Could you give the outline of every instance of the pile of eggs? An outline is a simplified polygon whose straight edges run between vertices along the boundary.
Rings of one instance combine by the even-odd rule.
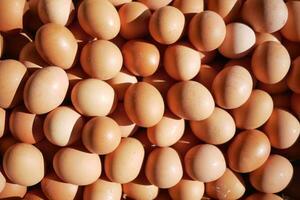
[[[287,196],[292,199],[300,199],[299,187],[300,183],[300,143],[298,139],[300,132],[300,1],[266,0],[154,0],[0,0],[0,119],[0,199],[53,200],[116,200],[123,199],[146,200],[156,199],[191,200],[209,199],[282,200]]]

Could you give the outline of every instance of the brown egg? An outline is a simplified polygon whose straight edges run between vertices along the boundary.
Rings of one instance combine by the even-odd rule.
[[[243,3],[243,1],[241,0],[214,0],[210,0],[208,1],[207,2],[207,6],[208,10],[211,10],[217,13],[223,18],[226,23],[230,22],[238,18],[240,9]]]
[[[237,172],[242,173],[247,173],[253,171],[261,166],[267,159],[270,153],[271,147],[270,143],[267,136],[263,132],[256,130],[247,130],[242,132],[238,133],[229,146],[227,154],[228,154],[228,164],[231,169]]]
[[[3,175],[1,171],[0,174],[0,194],[1,196],[1,192],[4,190],[6,183],[6,179]]]
[[[44,122],[43,128],[46,138],[52,143],[59,146],[64,146],[72,144],[79,140],[81,136],[81,132],[84,124],[84,120],[82,116],[78,113],[71,107],[64,106],[60,106],[55,109],[49,113],[47,115]]]
[[[288,9],[288,17],[287,21],[281,30],[281,34],[287,39],[290,41],[297,42],[299,42],[300,40],[300,33],[299,29],[300,25],[299,20],[300,22],[300,15],[298,11],[300,8],[300,2],[298,1],[288,1],[286,4],[286,5]]]
[[[177,8],[184,14],[186,14],[186,16],[190,16],[188,14],[200,13],[201,12],[204,10],[204,1],[202,0],[174,0],[172,5]]]
[[[280,81],[285,77],[289,70],[290,66],[291,63],[289,54],[287,50],[286,50],[284,46],[277,42],[269,41],[270,42],[265,42],[257,47],[254,52],[252,58],[252,70],[256,78],[263,83],[272,84],[278,83]]]
[[[140,2],[144,4],[148,7],[153,10],[157,10],[158,9],[166,6],[170,3],[171,3],[172,0],[137,0]]]
[[[6,127],[6,120],[7,122],[6,117],[6,110],[1,108],[0,109],[0,138],[4,135]]]
[[[97,78],[101,80],[107,80],[112,78],[118,74],[121,69],[123,62],[122,54],[119,48],[113,43],[109,41],[105,40],[95,40],[85,45],[81,51],[80,62],[84,71],[92,78]]]
[[[255,46],[261,45],[262,43],[270,41],[281,43],[281,37],[280,32],[276,32],[272,34],[271,33],[267,33],[263,32],[265,33],[255,33],[256,37],[256,41]]]
[[[195,15],[194,16],[189,25],[188,35],[191,42],[199,51],[211,51],[216,49],[221,45],[224,40],[226,32],[226,27],[224,21],[221,16],[216,13],[212,11],[207,10]]]
[[[221,177],[224,173],[226,169],[226,166],[225,159],[222,153],[216,146],[208,144],[201,144],[193,147],[187,152],[184,158],[185,168],[187,174],[195,180],[197,180],[203,182],[210,182],[216,180]]]
[[[203,64],[200,69],[201,69],[194,79],[196,81],[200,83],[205,86],[205,87],[211,91],[213,81],[218,73],[217,70],[210,66],[205,64]]]
[[[112,112],[116,106],[117,98],[113,89],[110,85],[103,81],[96,79],[85,79],[78,82],[73,88],[71,94],[72,103],[76,110],[82,114],[88,116],[105,116]]]
[[[20,185],[8,182],[7,181],[4,188],[0,194],[0,199],[22,199],[25,195],[27,191],[27,187],[25,186]]]
[[[43,127],[43,118],[42,116],[30,113],[25,107],[26,106],[19,106],[14,108],[14,109],[11,113],[9,119],[9,128],[12,135],[18,140],[25,143],[34,144],[40,141],[44,138]]]
[[[210,117],[204,120],[198,121],[190,121],[190,126],[194,134],[201,140],[207,143],[216,145],[225,143],[231,139],[234,135],[236,129],[234,121],[230,114],[221,108],[215,107],[214,111],[213,112],[210,116]]]
[[[205,188],[206,194],[207,194],[211,197],[216,198],[214,199],[227,200],[238,199],[242,197],[246,190],[243,179],[242,178],[239,174],[235,173],[229,169],[227,168],[224,174],[220,178],[215,181],[207,183]]]
[[[98,200],[102,199],[116,200],[120,200],[122,195],[122,188],[121,184],[115,182],[111,182],[103,179],[98,179],[97,181],[89,185],[85,186],[84,190],[83,199],[84,200]]]
[[[300,133],[300,124],[297,118],[290,113],[282,109],[275,108],[272,113],[272,114],[268,120],[265,124],[263,128],[264,132],[266,133],[269,138],[270,142],[272,146],[273,147],[281,149],[285,149],[288,148],[294,144],[298,138]]]
[[[51,172],[48,174],[42,179],[41,184],[41,188],[43,192],[48,199],[55,200],[73,200],[78,190],[78,187],[79,186],[68,183],[66,183],[59,179],[55,173],[53,172]]]
[[[174,44],[167,47],[164,54],[164,67],[169,76],[176,80],[189,80],[195,77],[198,73],[200,69],[201,64],[201,60],[200,53],[191,46],[191,45],[183,43],[177,43],[179,44]]]
[[[147,77],[155,73],[155,72],[158,68],[160,59],[160,54],[157,47],[153,44],[145,41],[137,40],[131,40],[127,42],[126,42],[124,46],[122,47],[122,51],[124,58],[124,64],[127,69],[132,73],[137,76]]]
[[[185,127],[185,123],[184,119],[179,118],[170,112],[170,111],[166,110],[162,119],[154,126],[147,129],[147,135],[151,143],[160,147],[165,147],[170,146],[174,144],[181,138],[184,133]]]
[[[40,55],[38,53],[35,46],[34,42],[30,42],[26,44],[22,49],[19,56],[19,59],[26,67],[31,69],[32,68],[34,69],[44,67],[42,66],[47,66],[47,65]]]
[[[250,181],[253,187],[257,190],[261,192],[270,193],[276,193],[281,191],[288,185],[292,178],[293,174],[293,167],[291,163],[284,157],[274,154],[273,153],[268,159],[261,167],[254,171],[250,173]]]
[[[294,92],[296,93],[300,93],[300,82],[299,78],[300,74],[300,56],[293,61],[291,69],[288,75],[287,82],[288,87]]]
[[[118,6],[120,6],[127,3],[129,3],[133,0],[109,0],[113,5],[117,7]]]
[[[52,23],[48,23],[39,28],[36,33],[35,40],[35,45],[38,52],[45,61],[52,65],[58,66],[64,69],[68,69],[72,67],[73,63],[74,63],[77,52],[78,46],[77,42],[74,36],[70,30],[65,27],[61,25]]]
[[[31,186],[36,184],[41,181],[44,176],[44,161],[43,156],[39,149],[34,146],[30,144],[22,143],[18,143],[11,146],[5,153],[3,157],[3,168],[8,178],[14,183],[26,186]]]
[[[147,178],[152,184],[157,186],[160,188],[169,188],[174,186],[179,182],[183,175],[183,170],[181,162],[178,154],[173,148],[167,147],[160,147],[162,148],[157,148],[152,151],[149,155],[146,163],[145,172]]]
[[[96,181],[100,177],[102,169],[100,160],[99,155],[86,152],[86,151],[68,147],[64,147],[57,151],[53,159],[53,167],[57,176],[65,182],[76,185],[87,185],[92,183]]]
[[[293,93],[291,97],[291,108],[294,113],[295,113],[298,118],[299,120],[300,118],[300,104],[299,106],[300,98],[300,94]]]
[[[132,182],[128,182],[130,183],[123,184],[123,192],[126,196],[127,197],[134,199],[147,200],[151,200],[156,198],[159,192],[159,188],[157,186],[149,184],[140,183]]]
[[[4,51],[4,40],[2,35],[0,33],[0,59]]]
[[[257,87],[259,89],[261,89],[269,93],[270,94],[278,94],[283,93],[289,90],[288,86],[287,85],[287,78],[285,78],[283,79],[277,83],[273,84],[268,84],[260,82],[258,82]]]
[[[282,198],[275,194],[258,193],[257,193],[253,194],[247,197],[245,200],[283,200]]]
[[[221,107],[226,109],[230,109],[237,108],[246,102],[250,96],[252,90],[253,84],[252,78],[249,72],[243,67],[236,65],[235,66],[227,67],[220,71],[215,78],[212,85],[212,89],[215,99],[216,103]]]
[[[41,190],[42,189],[37,188],[39,189],[36,189],[28,191],[24,197],[25,200],[47,200],[47,199]]]
[[[151,14],[151,12],[147,6],[142,3],[138,2],[132,2],[124,4],[119,10],[119,14],[121,23],[120,35],[125,38],[128,39],[134,39],[143,37],[148,35],[149,32],[148,27],[149,22]]]
[[[163,99],[161,95],[157,89],[153,86],[145,82],[137,82],[139,83],[132,84],[127,90],[125,94],[124,100],[124,104],[125,110],[128,115],[129,119],[135,123],[139,126],[144,127],[150,127],[155,125],[162,119],[165,107]]]
[[[258,89],[254,90],[253,90],[248,100],[241,106],[232,110],[232,115],[235,121],[236,126],[237,128],[246,129],[255,129],[261,126],[268,120],[272,113],[273,109],[273,101],[270,95],[262,90],[256,90]]]
[[[181,179],[179,183],[178,183],[174,186],[168,190],[169,193],[173,200],[187,200],[185,199],[192,200],[198,200],[202,198],[204,193],[204,185],[202,182],[194,180],[185,179]]]
[[[150,19],[149,25],[149,29],[150,33],[154,40],[162,44],[171,44],[176,42],[181,36],[183,32],[185,22],[185,18],[182,12],[178,9],[174,7],[170,6],[166,6],[160,8],[153,13]]]
[[[25,66],[21,63],[18,61],[9,59],[7,60],[1,60],[0,63],[0,86],[1,90],[0,99],[0,107],[5,108],[10,108],[21,102],[22,98],[22,93],[25,80],[26,82],[27,76],[27,70]]]
[[[199,120],[203,120],[209,117],[213,112],[215,105],[214,100],[210,92],[201,84],[195,81],[183,81],[175,84],[169,89],[167,96],[167,101],[169,108],[173,113],[182,118],[189,120],[193,120],[197,121]]]
[[[6,152],[9,147],[19,142],[16,139],[10,135],[9,135],[2,137],[0,140],[0,152],[2,156],[3,156],[5,152]]]
[[[78,20],[82,28],[89,34],[100,39],[109,40],[115,37],[119,33],[120,29],[120,19],[117,11],[115,7],[107,0],[86,0],[81,2],[78,11]]]
[[[26,107],[31,113],[40,114],[44,114],[54,109],[60,105],[63,101],[66,95],[69,84],[69,81],[66,72],[58,67],[52,66],[50,67],[42,68],[33,73],[27,81],[25,86],[23,95],[24,101]]]
[[[243,57],[249,53],[254,45],[256,40],[254,31],[248,26],[242,23],[234,22],[236,23],[231,23],[226,25],[226,35],[224,40],[222,44],[219,48],[219,52],[224,56],[228,58],[239,58]]]

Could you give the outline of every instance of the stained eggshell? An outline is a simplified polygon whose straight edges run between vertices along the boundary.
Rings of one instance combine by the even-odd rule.
[[[149,8],[153,10],[157,10],[158,9],[166,6],[170,3],[171,3],[172,0],[137,0],[140,2],[144,4],[149,7]]]
[[[6,110],[1,108],[0,109],[0,138],[4,135],[6,127],[6,120],[7,122],[6,115]]]
[[[42,66],[47,66],[47,65],[40,55],[38,53],[35,46],[34,42],[29,42],[24,46],[20,52],[19,57],[19,59],[26,67],[31,69],[32,68],[34,69],[44,67]]]
[[[201,69],[194,79],[196,81],[200,83],[205,86],[205,87],[211,91],[213,81],[217,74],[218,73],[217,70],[210,66],[205,64],[202,64],[200,69]]]
[[[227,23],[237,19],[239,16],[239,12],[243,3],[243,1],[241,0],[212,0],[214,1],[209,0],[208,2],[207,0],[207,6],[208,10],[211,10],[219,14],[224,20]]]
[[[4,189],[0,193],[0,198],[3,199],[20,199],[24,197],[27,191],[27,188],[28,187],[17,184],[9,182],[6,182]]]
[[[255,193],[251,195],[246,198],[245,200],[284,200],[281,197],[275,194],[259,193]]]
[[[296,93],[300,93],[300,82],[299,78],[300,72],[300,57],[298,57],[293,61],[291,69],[288,75],[287,82],[288,87],[294,92]]]
[[[169,194],[173,200],[183,200],[187,199],[192,200],[198,200],[202,198],[204,193],[205,188],[204,187],[204,183],[195,180],[191,180],[183,178],[181,181],[174,186],[173,187],[168,189]]]
[[[300,8],[300,2],[298,1],[289,1],[285,3],[288,9],[288,17],[287,21],[281,30],[281,34],[287,39],[290,41],[297,42],[299,42],[300,40],[300,33],[299,29],[300,25],[300,15],[298,11]]]
[[[189,14],[199,13],[203,11],[204,9],[204,0],[174,0],[172,4],[173,6],[177,8],[183,13],[187,16],[189,16]]]
[[[150,184],[134,182],[135,181],[124,184],[123,185],[123,193],[128,197],[133,199],[150,200],[155,199],[157,196],[159,192],[159,188],[157,186]]]

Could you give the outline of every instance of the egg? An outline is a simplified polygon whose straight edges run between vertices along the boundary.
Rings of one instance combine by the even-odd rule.
[[[41,184],[41,188],[43,192],[48,199],[55,200],[73,200],[78,190],[78,186],[73,184],[62,182],[64,181],[60,180],[54,172],[50,172],[42,179]]]
[[[79,140],[84,123],[84,120],[82,116],[71,107],[65,106],[60,106],[55,109],[49,113],[47,115],[44,122],[43,127],[44,132],[46,137],[52,144],[60,146],[64,146],[72,144]]]
[[[211,91],[213,81],[217,74],[218,73],[217,70],[210,66],[205,64],[202,64],[200,69],[201,69],[194,79],[196,81],[200,83],[205,86],[205,87]]]
[[[148,27],[149,22],[151,14],[150,10],[147,6],[142,3],[138,2],[132,2],[124,4],[118,11],[120,18],[121,26],[120,31],[120,35],[125,38],[128,39],[132,39],[141,38],[148,35],[149,32]]]
[[[123,192],[126,196],[127,197],[134,199],[149,200],[155,199],[157,196],[159,192],[159,188],[157,186],[149,184],[149,183],[147,184],[143,182],[142,183],[136,182],[133,182],[135,181],[124,184],[123,185]]]
[[[99,39],[110,40],[117,36],[120,30],[120,19],[116,8],[112,5],[110,1],[106,0],[85,0],[80,3],[77,14],[80,25],[88,34]]]
[[[0,100],[0,107],[6,109],[6,108],[10,108],[21,102],[22,98],[22,93],[25,82],[27,78],[27,70],[25,66],[20,62],[15,60],[8,59],[6,60],[1,60],[0,63],[0,85],[1,89]]]
[[[112,181],[119,183],[127,183],[135,179],[138,175],[141,169],[145,154],[143,145],[137,139],[128,137],[127,138],[123,138],[117,148],[111,153],[105,156],[105,172],[107,177]]]
[[[113,89],[110,85],[103,81],[97,79],[93,79],[89,78],[78,82],[73,88],[71,93],[71,97],[72,103],[76,110],[80,113],[86,116],[105,116],[112,112],[116,106],[117,98]]]
[[[9,182],[8,181],[5,185],[4,189],[0,193],[0,198],[3,199],[22,199],[25,195],[27,191],[27,187],[25,186],[24,186]]]
[[[47,199],[41,190],[42,189],[37,188],[39,189],[36,189],[28,191],[24,197],[25,200],[45,200]]]
[[[221,45],[225,38],[226,31],[226,27],[224,21],[220,15],[215,12],[207,10],[193,16],[189,25],[188,35],[191,42],[199,51],[211,51],[216,49]]]
[[[32,144],[36,143],[40,141],[44,138],[43,127],[43,121],[44,121],[42,116],[30,113],[25,107],[26,106],[19,106],[14,108],[10,115],[9,120],[9,128],[12,135],[18,140],[22,142]]]
[[[257,190],[261,192],[270,193],[276,193],[281,191],[288,185],[292,178],[293,174],[293,167],[289,160],[288,160],[284,157],[274,154],[268,158],[268,159],[261,167],[254,171],[250,173],[250,181],[253,187]]]
[[[0,33],[0,59],[4,51],[4,40],[2,35]]]
[[[99,156],[96,154],[86,152],[85,150],[77,149],[70,147],[64,147],[57,151],[53,159],[53,167],[57,176],[65,182],[76,185],[88,185],[96,181],[100,177],[102,170],[101,162]]]
[[[225,0],[227,1],[221,0],[212,0],[214,1],[208,0],[210,1],[207,1],[207,9],[215,12],[219,14],[224,20],[227,23],[237,19],[239,16],[239,12],[242,6],[243,2],[242,0]]]
[[[36,49],[41,56],[45,61],[51,65],[59,66],[64,69],[68,69],[72,67],[73,63],[74,63],[77,52],[78,46],[77,42],[74,36],[70,30],[63,26],[58,24],[52,23],[48,23],[39,28],[36,34],[35,39],[35,43]]]
[[[6,110],[1,108],[0,109],[0,138],[3,137],[4,133],[5,133],[6,125],[6,120],[7,122],[6,117]]]
[[[24,103],[26,107],[31,113],[40,114],[44,114],[54,109],[60,105],[63,101],[66,95],[69,84],[69,81],[66,72],[58,67],[52,66],[50,67],[42,68],[33,73],[27,81],[25,86],[23,95]]]
[[[9,135],[2,137],[0,140],[0,152],[2,156],[3,156],[5,152],[6,152],[9,147],[19,142],[16,139],[10,135]]]
[[[163,99],[161,95],[157,89],[153,86],[148,83],[144,82],[138,82],[129,86],[125,94],[124,100],[124,104],[125,110],[128,115],[129,119],[135,123],[139,126],[144,127],[150,127],[155,125],[162,119],[165,108]]]
[[[4,189],[6,184],[6,180],[2,173],[0,171],[0,195],[1,193]]]
[[[2,162],[5,173],[10,180],[17,184],[25,186],[31,186],[36,184],[40,182],[44,176],[44,161],[43,156],[39,149],[34,146],[30,144],[22,143],[17,143],[8,148],[3,157],[3,162]],[[30,162],[27,161],[30,160]]]
[[[181,179],[179,183],[178,183],[174,186],[173,187],[168,189],[168,191],[170,195],[173,200],[183,200],[187,199],[192,200],[197,200],[201,199],[204,193],[204,185],[202,182],[194,180],[185,179]]]
[[[166,6],[172,2],[172,0],[137,0],[140,2],[144,4],[148,7],[153,10],[157,10],[158,9]]]
[[[174,7],[170,6],[166,6],[160,8],[154,12],[151,16],[149,24],[149,29],[150,33],[154,40],[162,44],[166,44],[168,45],[176,42],[181,36],[183,32],[185,22],[185,18],[182,12],[178,9]]]
[[[188,16],[188,14],[200,13],[201,12],[204,10],[204,1],[202,0],[174,0],[172,5],[180,10],[180,11]]]
[[[259,193],[255,193],[251,195],[246,198],[245,200],[284,200],[281,197],[275,194]]]
[[[253,90],[248,100],[241,106],[232,110],[232,115],[235,121],[236,126],[237,128],[248,129],[255,129],[261,126],[268,120],[272,113],[273,109],[273,101],[270,95],[262,90],[256,90],[258,89],[254,90]]]
[[[300,33],[299,28],[300,24],[299,22],[300,18],[300,14],[296,11],[300,9],[300,2],[298,1],[287,1],[286,4],[288,11],[288,17],[287,21],[281,30],[281,34],[287,39],[290,41],[297,42],[299,42],[300,40]]]
[[[231,139],[234,135],[236,130],[235,123],[233,119],[229,113],[221,108],[215,107],[214,111],[213,112],[210,116],[209,118],[199,121],[190,121],[190,126],[194,134],[201,140],[207,143],[216,145],[225,143]]]
[[[261,166],[267,159],[270,153],[271,147],[270,143],[267,136],[262,132],[258,130],[247,130],[239,133],[235,137],[230,144],[227,152],[228,158],[228,164],[231,169],[237,172],[242,173],[247,173],[253,171]]]
[[[127,3],[129,3],[133,0],[108,0],[115,6],[120,6]]]
[[[224,56],[228,58],[239,58],[243,57],[249,53],[252,49],[255,43],[256,39],[254,31],[248,26],[245,24],[237,22],[235,22],[226,25],[226,35],[224,40],[220,47],[218,49],[220,53]]]
[[[27,68],[32,69],[30,68],[37,69],[47,65],[40,55],[39,54],[36,49],[34,42],[30,42],[26,44],[22,49],[19,56],[19,59]]]
[[[299,78],[300,72],[300,57],[298,57],[293,61],[291,69],[288,75],[287,82],[288,87],[294,92],[296,93],[300,93],[300,82]]]
[[[197,121],[199,120],[203,120],[209,117],[213,112],[215,105],[214,100],[210,92],[201,84],[195,81],[183,81],[174,84],[169,90],[167,96],[167,103],[170,110],[179,117],[189,120],[193,120]]]
[[[280,32],[276,32],[272,34],[270,33],[255,33],[256,37],[256,41],[255,46],[258,46],[265,42],[271,41],[281,43],[281,37]]]
[[[295,113],[298,118],[299,120],[300,118],[300,107],[298,102],[300,102],[300,94],[293,93],[291,97],[291,108],[294,113]]]
[[[93,183],[89,185],[84,188],[83,200],[95,200],[102,199],[117,200],[121,199],[122,193],[122,188],[121,184],[115,182],[111,182],[107,180],[103,179],[99,179]]]

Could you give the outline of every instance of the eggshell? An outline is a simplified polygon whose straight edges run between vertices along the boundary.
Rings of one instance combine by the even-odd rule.
[[[4,109],[0,108],[0,138],[4,135],[5,131],[6,121],[6,111]]]
[[[227,1],[221,0],[212,0],[214,1],[208,0],[210,1],[207,1],[207,9],[215,12],[219,14],[224,20],[227,23],[232,21],[239,17],[240,8],[242,7],[243,1],[241,0],[225,0]]]
[[[165,108],[163,99],[161,95],[157,89],[153,86],[148,83],[144,82],[138,82],[129,86],[125,94],[124,100],[124,104],[125,110],[128,115],[129,119],[131,120],[139,126],[144,127],[150,127],[155,125],[162,119]]]
[[[199,13],[203,11],[204,9],[204,1],[202,0],[174,0],[172,5],[177,8],[183,13],[185,14],[190,14]],[[189,15],[185,15],[187,16]]]
[[[174,186],[168,190],[169,193],[173,200],[183,200],[187,199],[192,200],[197,200],[201,199],[204,193],[204,185],[202,182],[193,180],[186,179],[182,179],[181,181]]]
[[[1,90],[0,99],[0,107],[5,108],[10,108],[21,102],[22,98],[22,92],[24,85],[25,82],[27,78],[27,70],[25,66],[20,62],[15,60],[8,59],[6,60],[1,60],[0,63],[0,86]]]
[[[293,61],[291,69],[288,75],[287,82],[288,87],[294,92],[296,93],[300,93],[300,82],[299,78],[300,72],[300,56]]]
[[[226,25],[226,34],[225,38],[223,42],[219,48],[219,52],[224,56],[228,58],[240,58],[248,54],[251,50],[255,43],[256,39],[254,31],[248,26],[242,23],[234,22],[236,23],[231,23]]]
[[[27,191],[27,187],[25,186],[20,185],[8,182],[5,185],[4,189],[0,193],[0,198],[3,199],[16,199],[23,198],[25,195]]]
[[[18,143],[11,146],[5,153],[3,157],[3,168],[8,178],[14,183],[26,186],[31,186],[36,184],[40,182],[44,176],[44,161],[43,156],[39,149],[34,146],[30,144],[22,143]],[[27,161],[30,160],[30,162]]]
[[[213,112],[215,105],[214,100],[210,92],[201,84],[195,81],[184,81],[174,84],[169,90],[167,96],[167,101],[169,109],[175,114],[180,117],[189,120],[203,120],[209,117]]]
[[[281,43],[281,37],[280,32],[276,32],[272,34],[270,33],[255,33],[256,37],[256,41],[255,46],[257,46],[265,42],[271,41]]]
[[[237,172],[242,173],[247,173],[253,171],[261,166],[267,159],[270,153],[271,147],[270,143],[267,136],[262,132],[258,130],[246,130],[238,133],[229,146],[227,153],[228,157],[228,164],[231,169]]]
[[[229,113],[222,109],[217,107],[216,106],[213,112],[210,116],[210,117],[204,120],[198,121],[190,121],[190,126],[194,134],[201,140],[207,143],[216,145],[225,143],[231,139],[234,135],[236,130],[235,123],[233,119]]]
[[[159,192],[159,188],[157,186],[149,184],[132,182],[128,182],[130,183],[123,184],[123,193],[128,197],[133,199],[148,200],[156,199],[157,196]]]
[[[2,173],[0,171],[0,196],[1,194],[1,193],[4,189],[6,184],[6,180]]]
[[[167,6],[170,2],[171,4],[172,0],[139,0],[137,1],[141,2],[151,9],[153,10],[157,10],[157,9]]]
[[[155,185],[160,188],[168,188],[172,187],[178,183],[182,177],[183,175],[183,170],[181,162],[178,154],[173,148],[169,147],[160,147],[162,148],[157,148],[152,151],[149,155],[146,163],[145,172],[147,179],[154,185]]]
[[[243,67],[236,65],[235,66],[227,67],[220,71],[215,78],[212,85],[212,91],[217,105],[223,108],[228,109],[238,108],[247,101],[250,96],[253,86],[253,82],[250,73]]]
[[[71,93],[71,97],[72,103],[76,110],[82,114],[88,116],[105,116],[112,112],[115,108],[117,100],[117,98],[113,89],[110,85],[103,81],[96,79],[85,79],[78,82],[73,88]]]
[[[42,189],[37,188],[39,189],[36,189],[28,191],[24,197],[25,200],[47,200],[47,199],[41,190]]]
[[[78,46],[77,42],[74,36],[70,30],[63,26],[58,24],[52,23],[48,23],[39,28],[36,33],[35,40],[35,45],[38,52],[45,61],[51,65],[59,66],[64,69],[68,69],[72,67],[73,63],[74,63],[77,52]]]
[[[276,193],[281,191],[288,185],[292,178],[293,174],[293,167],[291,163],[285,157],[274,154],[268,158],[268,159],[261,167],[254,171],[250,173],[250,181],[252,185],[256,190],[267,193]]]
[[[30,68],[36,69],[37,67],[37,69],[47,65],[40,55],[39,54],[36,49],[34,42],[30,42],[26,44],[22,49],[19,56],[19,59],[26,67],[32,69]]]
[[[246,198],[245,200],[283,200],[282,198],[275,194],[258,193],[257,193],[255,193],[251,195]]]
[[[19,142],[16,139],[10,135],[9,135],[2,137],[0,140],[0,151],[2,156],[3,156],[5,152],[6,152],[9,147]]]
[[[226,169],[226,164],[225,159],[222,153],[216,146],[208,144],[201,144],[193,147],[187,152],[184,158],[185,168],[187,174],[195,180],[197,180],[203,182],[210,182],[216,180],[221,177],[224,173]]]
[[[110,1],[106,0],[86,0],[81,2],[77,12],[79,22],[81,27],[89,34],[100,39],[109,40],[115,37],[119,33],[120,29],[120,19],[116,8],[112,5]]]
[[[202,64],[200,69],[201,69],[194,79],[196,81],[200,83],[205,86],[205,87],[211,91],[213,81],[217,74],[218,73],[217,70],[210,66],[205,64]]]
[[[298,118],[299,120],[300,118],[300,104],[299,106],[300,98],[300,94],[293,93],[291,97],[291,108]]]
[[[300,23],[300,14],[298,11],[300,8],[300,2],[298,1],[287,1],[286,4],[288,11],[288,17],[287,21],[281,30],[281,34],[287,39],[290,41],[299,42],[300,40],[300,29],[299,31]]]
[[[133,0],[109,0],[114,6],[118,6],[128,3],[129,3]]]
[[[4,40],[2,35],[0,33],[0,59],[2,55],[4,50]]]
[[[57,151],[53,159],[53,167],[57,176],[65,182],[76,185],[87,185],[92,183],[96,181],[100,177],[102,169],[100,159],[98,155],[96,154],[89,153],[84,150],[77,149],[69,147],[65,147]]]

